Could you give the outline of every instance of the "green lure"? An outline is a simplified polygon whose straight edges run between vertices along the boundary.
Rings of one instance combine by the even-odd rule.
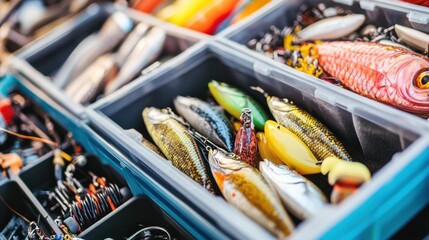
[[[252,113],[254,124],[257,129],[263,131],[265,122],[269,119],[267,115],[260,104],[259,104],[248,95],[242,91],[236,88],[232,87],[225,83],[221,83],[214,80],[212,80],[208,85],[210,91],[213,96],[219,105],[220,105],[230,114],[239,120],[242,110],[245,108],[250,108]]]

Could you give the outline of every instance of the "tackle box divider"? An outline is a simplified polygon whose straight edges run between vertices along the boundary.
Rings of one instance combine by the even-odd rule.
[[[136,224],[144,222],[156,222],[156,226],[160,225],[168,231],[172,237],[178,237],[173,233],[178,233],[182,236],[186,236],[185,239],[194,239],[185,231],[172,219],[151,200],[147,198],[138,196],[130,199],[119,208],[109,214],[109,216],[97,222],[83,232],[79,234],[79,237],[86,239],[98,239],[102,237],[113,237],[106,234],[111,233],[113,228],[115,230],[114,237],[121,235],[124,236],[124,227],[129,236],[131,235],[130,229],[136,228]],[[135,217],[139,214],[134,211],[141,211],[141,216],[137,216],[137,220]],[[148,225],[142,225],[140,228],[150,226]],[[156,215],[147,215],[153,213]],[[175,232],[172,233],[172,228]]]
[[[16,176],[10,179],[12,179],[16,182],[24,193],[26,197],[30,200],[36,209],[47,222],[52,231],[53,231],[57,234],[61,234],[62,232],[60,228],[55,224],[54,219],[52,219],[48,213],[34,195],[24,182],[23,182],[19,176],[20,175],[14,175]]]
[[[62,232],[57,226],[53,220],[31,192],[28,188],[16,174],[12,174],[10,180],[7,181],[0,184],[0,190],[4,186],[8,184],[12,184],[16,186],[21,194],[23,198],[17,198],[16,201],[23,201],[28,200],[31,206],[33,211],[34,211],[39,215],[34,217],[40,216],[40,220],[42,220],[46,226],[43,226],[51,229],[44,229],[42,226],[42,229],[51,231],[56,234],[61,234]],[[37,222],[37,219],[28,219],[31,221],[33,220]],[[2,206],[5,203],[1,202]],[[1,198],[4,198],[3,194]]]
[[[152,71],[148,74],[137,77],[137,78],[121,88],[115,91],[111,94],[102,98],[99,100],[91,104],[86,107],[85,111],[88,112],[88,109],[95,109],[99,108],[104,105],[114,101],[119,97],[123,95],[122,93],[130,91],[140,85],[140,82],[144,82],[155,77],[165,72],[171,71],[174,67],[190,57],[196,52],[197,52],[207,44],[207,42],[211,42],[213,40],[204,41],[198,42],[179,55],[171,59],[167,62],[163,64],[165,66],[161,69],[157,69],[157,71]],[[192,63],[191,67],[192,66],[197,63]]]

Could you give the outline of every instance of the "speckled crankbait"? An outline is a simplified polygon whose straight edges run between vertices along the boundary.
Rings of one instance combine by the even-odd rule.
[[[247,108],[251,109],[254,123],[255,127],[259,130],[263,130],[265,123],[268,119],[267,115],[262,107],[254,100],[248,95],[236,88],[232,87],[225,83],[220,83],[214,80],[212,80],[208,85],[210,91],[213,96],[218,103],[220,105],[230,114],[239,120],[243,108]]]
[[[333,134],[327,127],[311,115],[302,109],[301,109],[288,100],[272,96],[267,96],[267,103],[272,114],[277,122],[298,136],[310,149],[319,161],[323,161],[327,157],[333,156],[347,161],[351,161],[351,158],[345,149],[343,145]]]
[[[374,43],[364,42],[326,42],[321,44],[317,44],[317,53],[320,66],[328,73],[332,76],[339,79],[344,85],[353,91],[362,95],[393,106],[408,112],[424,115],[429,115],[429,59],[423,56],[401,48]]]
[[[247,108],[244,108],[240,118],[241,122],[241,126],[236,136],[234,148],[234,153],[236,154],[243,160],[253,167],[258,168],[258,161],[259,163],[258,156],[257,139],[255,135],[251,110]]]
[[[234,146],[234,131],[232,125],[224,115],[208,103],[196,98],[179,96],[175,98],[174,103],[175,108],[180,115],[197,131],[214,143],[232,153]]]
[[[318,187],[302,176],[286,167],[285,165],[277,165],[267,160],[259,162],[259,169],[264,178],[276,189],[287,209],[300,219],[304,220],[317,213],[327,202],[326,198]]]
[[[228,154],[215,149],[209,151],[209,161],[213,175],[222,193],[226,200],[245,214],[266,228],[271,232],[280,238],[284,237],[290,234],[294,227],[292,222],[284,209],[278,196],[270,187],[258,170],[243,161],[236,154]]]
[[[171,160],[172,164],[197,182],[211,192],[214,192],[212,184],[197,145],[193,137],[188,131],[188,129],[171,116],[167,110],[162,110],[152,107],[148,108],[145,108],[143,112],[143,119],[147,129],[154,142],[161,150],[166,157]]]

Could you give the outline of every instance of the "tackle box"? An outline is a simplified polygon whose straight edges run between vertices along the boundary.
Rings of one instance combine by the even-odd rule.
[[[302,223],[291,237],[297,239],[326,238],[387,238],[391,236],[429,202],[429,198],[425,192],[428,188],[429,169],[427,165],[429,150],[428,126],[424,120],[311,77],[256,53],[244,46],[251,39],[266,31],[272,24],[282,27],[294,19],[299,5],[303,3],[319,3],[320,1],[291,0],[270,3],[263,9],[212,38],[172,25],[146,15],[123,9],[135,20],[165,27],[174,37],[193,40],[189,44],[203,40],[148,74],[132,82],[110,95],[85,108],[72,102],[61,90],[52,88],[48,76],[57,70],[59,66],[52,67],[48,61],[63,62],[73,48],[66,44],[77,45],[78,40],[69,39],[84,29],[89,29],[85,36],[100,26],[107,15],[120,7],[113,5],[95,5],[80,16],[81,21],[69,23],[70,29],[65,25],[31,44],[18,53],[18,57],[28,61],[32,66],[18,59],[10,61],[11,70],[21,75],[23,85],[36,86],[54,101],[46,107],[65,123],[76,117],[82,120],[85,139],[89,148],[101,155],[116,156],[123,160],[111,163],[118,170],[125,166],[130,166],[127,175],[136,182],[131,187],[135,195],[147,194],[163,209],[178,209],[170,203],[176,201],[183,203],[178,210],[166,211],[175,219],[190,219],[195,222],[177,221],[192,235],[203,238],[268,239],[273,237],[268,232],[227,203],[219,196],[213,196],[162,158],[125,135],[123,129],[134,128],[148,138],[142,119],[141,112],[145,106],[172,107],[172,99],[178,94],[200,97],[208,96],[207,82],[212,79],[227,82],[244,90],[263,104],[263,97],[247,87],[253,84],[261,86],[271,94],[289,98],[323,122],[343,141],[354,159],[367,164],[374,176],[371,182],[362,187],[357,194],[338,206],[326,206],[317,216]],[[365,15],[373,22],[386,26],[398,23],[422,30],[417,16],[423,16],[427,9],[422,7],[396,1],[375,1],[336,0],[325,2],[329,5],[339,5]],[[329,195],[329,186],[322,176],[311,177]],[[69,113],[57,112],[53,102]],[[165,199],[169,203],[164,205],[155,199]],[[115,147],[104,150],[104,146],[110,144]],[[88,23],[98,19],[94,26]],[[199,219],[201,225],[192,225]],[[151,184],[146,183],[151,178]]]
[[[388,238],[429,202],[426,192],[429,169],[426,165],[429,156],[428,137],[425,133],[428,127],[425,121],[394,109],[377,106],[373,107],[372,101],[345,94],[339,94],[332,90],[329,85],[297,80],[303,77],[301,73],[294,71],[282,71],[255,60],[251,55],[241,54],[225,45],[217,42],[211,42],[199,49],[194,49],[192,55],[184,61],[176,64],[174,68],[158,71],[148,79],[140,79],[130,84],[127,89],[120,94],[100,100],[86,109],[89,118],[88,125],[144,171],[149,172],[163,185],[207,219],[216,220],[220,229],[234,229],[235,232],[249,235],[251,239],[263,239],[257,234],[268,234],[261,226],[248,225],[250,220],[225,202],[220,196],[214,196],[181,172],[173,167],[170,162],[162,158],[126,135],[123,130],[132,128],[142,133],[144,137],[150,139],[142,119],[142,110],[146,107],[152,106],[160,108],[173,107],[172,101],[177,95],[197,97],[204,99],[208,96],[208,82],[213,79],[225,82],[241,89],[253,97],[264,106],[266,105],[262,94],[251,90],[249,86],[260,86],[271,95],[288,98],[320,120],[342,141],[354,160],[366,164],[374,175],[372,180],[342,204],[326,206],[315,216],[300,224],[291,237],[296,239],[331,238],[341,236],[345,238]],[[331,187],[327,183],[326,176],[309,176],[329,197]]]
[[[51,100],[47,95],[26,79],[22,77],[18,79],[10,75],[1,77],[0,81],[11,80],[15,83],[15,89],[31,100],[35,104],[48,114],[56,123],[72,133],[74,138],[87,152],[96,156],[98,160],[88,159],[88,167],[95,172],[101,172],[114,179],[118,185],[128,186],[133,197],[124,203],[114,211],[104,217],[89,228],[78,235],[87,239],[98,239],[98,237],[110,237],[114,236],[119,238],[128,237],[142,227],[153,226],[159,226],[167,229],[172,236],[178,239],[202,239],[207,238],[226,239],[228,235],[216,228],[181,200],[172,194],[147,173],[140,169],[109,144],[101,138],[93,131],[59,105]],[[50,152],[42,157],[38,162],[24,167],[19,174],[10,176],[10,181],[5,178],[0,178],[0,190],[1,196],[8,203],[13,199],[10,206],[26,216],[36,219],[40,216],[41,227],[48,232],[51,228],[54,233],[62,233],[47,212],[33,194],[34,191],[42,189],[47,186],[52,185],[54,181],[52,159],[54,153]],[[0,223],[0,229],[4,228],[12,214],[2,201],[0,205],[1,214]]]
[[[206,35],[185,29],[180,28],[163,22],[158,19],[151,16],[142,14],[119,5],[108,3],[94,4],[90,6],[80,14],[60,25],[39,39],[27,45],[15,53],[16,56],[27,61],[31,66],[24,63],[22,67],[18,62],[13,64],[15,68],[23,70],[28,74],[29,78],[34,84],[42,89],[68,111],[77,116],[84,114],[83,106],[72,101],[70,97],[64,94],[64,90],[57,87],[53,86],[51,79],[60,68],[67,58],[78,45],[81,41],[94,32],[98,31],[107,18],[115,12],[119,11],[124,13],[132,19],[135,24],[142,22],[150,26],[158,26],[166,31],[167,37],[161,55],[157,60],[164,61],[158,68],[167,68],[172,62],[176,61],[176,56],[200,41],[206,39]],[[150,70],[144,74],[150,75]],[[173,56],[172,60],[167,58]]]

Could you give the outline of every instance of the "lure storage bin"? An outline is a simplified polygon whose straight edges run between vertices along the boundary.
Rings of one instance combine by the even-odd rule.
[[[143,69],[145,75],[159,68],[167,67],[177,55],[201,40],[206,38],[204,35],[181,29],[175,26],[163,23],[156,19],[122,7],[118,5],[104,3],[106,4],[93,4],[80,14],[60,25],[41,38],[33,42],[17,52],[16,56],[27,61],[31,66],[27,64],[12,64],[20,72],[24,72],[33,83],[45,91],[61,105],[74,114],[83,114],[83,108],[79,101],[73,101],[72,96],[77,94],[67,94],[65,86],[54,84],[55,80],[68,73],[73,74],[63,65],[76,66],[73,56],[83,56],[91,50],[82,50],[86,45],[90,46],[91,38],[105,25],[107,30],[114,20],[128,31],[125,37],[110,51],[118,62],[126,64],[129,58],[122,59],[123,56],[131,57],[133,48],[127,47],[132,45],[131,40],[127,42],[128,36],[146,33],[140,40],[150,36],[154,29],[162,36],[146,42],[139,41],[140,48],[150,51],[141,54],[134,62],[142,58],[149,58],[145,56],[154,54],[148,49],[157,44],[164,44],[159,49],[156,59],[150,59]],[[102,97],[102,89],[105,85],[100,83],[92,86],[98,86],[97,95],[90,102],[86,102],[85,105]],[[97,43],[96,48],[102,48],[109,45],[111,40],[114,36]],[[125,50],[129,55],[124,54],[118,57],[123,42]],[[92,68],[92,75],[100,71]],[[114,32],[115,28],[103,32],[105,33]],[[97,60],[92,60],[84,70]],[[146,24],[146,28],[138,24]],[[81,51],[74,52],[77,48]],[[138,70],[137,76],[141,74]],[[97,35],[101,39],[101,35]]]
[[[311,71],[303,67],[298,64],[289,62],[293,57],[289,58],[287,53],[289,49],[286,39],[293,39],[289,37],[299,34],[287,34],[283,44],[283,39],[273,40],[292,29],[285,29],[285,27],[291,27],[296,22],[301,22],[296,20],[299,12],[301,19],[304,4],[310,7],[315,7],[310,9],[322,9],[320,1],[298,1],[277,2],[277,4],[265,12],[258,14],[244,23],[232,28],[225,33],[220,41],[235,49],[247,52],[252,56],[285,71],[289,71],[293,68],[287,66],[295,65],[296,70],[300,68],[303,71]],[[338,6],[341,10],[336,13],[341,15],[341,11],[350,11],[352,13],[362,15],[354,15],[354,20],[348,19],[348,22],[356,21],[357,17],[365,16],[365,22],[361,25],[355,25],[360,28],[353,32],[359,38],[354,40],[355,42],[363,41],[361,46],[365,46],[368,41],[379,41],[375,38],[382,39],[387,44],[396,44],[388,39],[393,38],[399,38],[394,34],[398,34],[399,30],[406,32],[411,35],[410,31],[414,31],[414,29],[405,29],[415,27],[416,30],[428,31],[412,24],[418,20],[412,18],[411,13],[418,12],[427,12],[426,8],[406,3],[396,3],[399,1],[389,1],[389,4],[384,1],[325,1],[322,5],[331,10]],[[418,83],[414,83],[414,79],[418,78],[413,75],[414,71],[409,71],[409,76],[405,76],[411,83],[406,82],[407,89],[412,89],[414,92],[407,93],[402,99],[402,101],[390,98],[381,98],[380,95],[389,96],[390,93],[384,93],[382,86],[375,89],[367,90],[360,90],[365,87],[360,88],[353,85],[352,77],[342,76],[328,75],[332,73],[325,69],[325,71],[318,77],[326,79],[330,83],[332,79],[335,79],[331,82],[343,86],[338,88],[337,92],[342,92],[342,94],[359,95],[381,102],[386,102],[383,107],[391,105],[395,108],[410,112],[416,111],[417,107],[426,106],[426,95],[417,95],[421,88],[417,88]],[[324,67],[322,61],[328,69],[331,62],[322,57],[315,57],[316,64],[321,71]],[[366,28],[366,34],[376,28],[380,31],[376,37],[367,39],[362,33]],[[341,41],[349,41],[348,37],[333,37],[335,41],[331,45],[340,44]],[[354,52],[347,47],[335,45],[344,53],[349,53]],[[340,69],[353,69],[353,65],[333,65]],[[309,75],[303,75],[303,79],[307,81],[317,80]],[[402,102],[409,102],[415,108],[406,108]],[[397,81],[392,77],[385,77],[384,81]],[[380,38],[383,31],[388,33],[385,38]],[[284,50],[285,54],[280,53],[282,48],[280,42],[285,46]],[[427,112],[426,108],[415,114],[421,114]],[[354,55],[346,56],[348,58],[360,59]],[[383,71],[378,68],[374,68],[377,74]],[[302,32],[309,27],[304,24]],[[391,73],[400,74],[392,68]],[[274,44],[275,43],[273,49],[265,50]],[[353,63],[364,65],[362,62],[357,61]],[[316,46],[326,46],[319,42]],[[419,55],[419,59],[423,61],[423,55]],[[363,49],[359,54],[366,54]],[[402,4],[406,6],[404,8],[398,6]],[[321,19],[328,21],[329,17]],[[367,79],[371,76],[364,76],[363,78]],[[310,59],[304,57],[298,60],[299,61],[305,58],[308,60]],[[274,36],[273,32],[280,33]],[[408,47],[413,46],[406,42]],[[364,84],[370,85],[371,83],[364,82]],[[292,47],[300,46],[291,44]],[[277,54],[276,50],[277,48],[280,52]],[[269,59],[271,58],[277,59],[274,61]],[[347,21],[346,18],[340,21]],[[374,106],[380,103],[373,103]],[[312,60],[313,56],[308,57]],[[412,84],[417,85],[413,88]],[[388,64],[386,61],[382,64]],[[250,48],[255,49],[255,51],[251,50]],[[305,34],[309,34],[308,30]],[[312,41],[305,42],[311,43]],[[347,88],[351,89],[346,91]],[[376,48],[380,50],[382,48]],[[323,81],[319,79],[317,81]],[[352,82],[346,82],[350,80]],[[329,83],[323,83],[328,85]],[[369,27],[370,25],[374,28]],[[328,42],[327,45],[331,44]],[[412,6],[407,8],[407,6]]]
[[[141,229],[148,227],[160,227],[168,232],[172,238],[187,239],[205,237],[209,234],[219,237],[223,235],[208,225],[191,209],[187,208],[183,202],[171,196],[169,192],[129,161],[121,154],[88,128],[50,99],[39,89],[24,78],[18,80],[12,76],[3,76],[0,81],[10,81],[16,84],[12,87],[13,91],[19,92],[29,99],[39,108],[50,116],[59,125],[58,129],[62,131],[69,131],[73,134],[73,138],[84,150],[87,155],[87,163],[84,168],[97,176],[102,176],[118,185],[124,195],[128,196],[126,200],[114,210],[98,220],[79,233],[78,236],[87,239],[103,237],[129,237]],[[46,234],[62,234],[62,231],[54,220],[54,215],[48,207],[42,206],[44,193],[51,190],[55,184],[53,159],[56,154],[52,151],[38,159],[35,163],[22,167],[20,174],[10,174],[10,182],[5,177],[1,178],[2,185],[1,196],[16,211],[35,221],[40,217],[39,225]],[[9,217],[12,217],[11,211],[0,203],[1,207],[7,213],[2,220],[2,227],[6,226]],[[118,226],[112,228],[112,223]],[[77,176],[82,176],[80,171]],[[105,231],[107,226],[110,231]],[[147,228],[147,232],[153,231]],[[15,200],[10,203],[11,198]]]
[[[427,139],[420,129],[426,128],[425,122],[402,112],[382,108],[375,110],[368,99],[355,99],[345,94],[340,94],[322,84],[299,80],[303,74],[292,71],[281,71],[262,62],[253,60],[253,55],[238,53],[221,43],[214,42],[194,51],[194,54],[184,61],[176,64],[174,68],[156,73],[149,79],[132,83],[128,91],[99,101],[88,109],[89,126],[141,168],[149,171],[175,194],[211,221],[216,221],[218,227],[225,231],[232,231],[243,234],[249,234],[249,238],[256,238],[257,234],[268,234],[263,228],[254,226],[249,219],[237,211],[218,196],[213,196],[166,161],[126,135],[124,129],[135,129],[146,138],[150,139],[142,118],[142,110],[146,107],[153,106],[159,108],[171,107],[174,111],[172,102],[177,95],[194,97],[205,99],[208,95],[207,84],[212,80],[224,82],[242,90],[258,101],[262,106],[266,106],[262,93],[251,90],[249,86],[259,86],[271,95],[289,99],[321,121],[342,141],[354,160],[364,163],[374,176],[372,180],[366,184],[352,197],[340,205],[332,205],[322,208],[319,214],[299,224],[292,237],[320,238],[329,233],[336,234],[346,237],[369,236],[375,228],[382,226],[375,223],[388,223],[395,218],[383,219],[377,218],[351,233],[347,227],[361,224],[356,215],[361,216],[377,211],[378,206],[374,204],[373,197],[381,196],[387,209],[391,209],[394,195],[400,198],[409,198],[400,194],[389,192],[392,185],[398,191],[409,191],[396,185],[395,178],[412,172],[405,170],[419,163],[417,159],[425,162]],[[328,195],[331,191],[325,176],[309,175],[309,179],[313,181]],[[428,200],[419,187],[411,196],[425,198],[415,208],[422,208]],[[405,221],[414,215],[410,212],[401,212],[401,218]],[[387,237],[391,232],[386,233],[380,229],[376,229],[380,237]],[[422,177],[427,176],[427,171],[413,173]],[[399,208],[403,210],[416,203],[410,203]],[[346,228],[342,223],[346,218],[348,222]]]

